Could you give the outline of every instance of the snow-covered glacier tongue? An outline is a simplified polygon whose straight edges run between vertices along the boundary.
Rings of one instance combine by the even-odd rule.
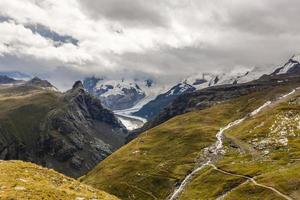
[[[104,107],[105,107],[113,111],[122,123],[126,126],[128,130],[133,130],[139,128],[144,125],[147,120],[142,117],[134,116],[133,113],[141,109],[143,106],[151,101],[161,94],[168,90],[170,86],[166,84],[159,84],[155,81],[151,79],[147,78],[143,79],[113,79],[103,78],[89,77],[84,79],[84,86],[87,91],[100,99]]]

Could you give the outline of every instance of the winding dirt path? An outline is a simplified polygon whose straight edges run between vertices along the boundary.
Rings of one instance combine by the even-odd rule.
[[[255,185],[261,187],[271,190],[280,196],[287,200],[293,200],[292,198],[282,193],[275,188],[273,187],[268,186],[263,184],[257,183],[254,179],[254,178],[243,175],[231,173],[223,170],[219,168],[218,168],[213,164],[209,164],[209,166],[210,166],[215,170],[224,174],[228,175],[242,178],[246,179],[250,181]]]

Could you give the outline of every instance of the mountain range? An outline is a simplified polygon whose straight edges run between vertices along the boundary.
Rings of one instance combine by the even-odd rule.
[[[22,80],[27,81],[31,79],[32,77],[31,75],[16,71],[1,71],[0,74],[0,76],[6,76],[16,80]]]
[[[300,199],[300,164],[299,160],[300,150],[300,56],[293,56],[284,65],[267,70],[255,67],[251,72],[224,74],[199,73],[170,85],[162,84],[152,79],[114,80],[93,77],[75,82],[72,88],[65,92],[61,92],[49,82],[36,77],[26,80],[17,80],[7,75],[0,75],[0,198],[5,199],[121,199],[136,200],[161,199],[173,200],[196,199],[242,199]]]
[[[299,121],[300,75],[295,69],[299,67],[295,65],[292,71],[287,70],[286,73],[273,73],[247,83],[239,83],[214,86],[181,95],[170,104],[156,117],[147,123],[141,134],[99,164],[80,181],[115,195],[122,199],[274,199],[299,199],[300,176],[297,172],[300,168],[299,157]]]
[[[89,77],[84,79],[84,86],[88,92],[98,97],[106,108],[113,110],[116,114],[124,115],[128,118],[132,118],[133,122],[140,118],[140,125],[133,124],[127,121],[128,127],[140,128],[144,122],[153,120],[162,110],[174,100],[181,95],[209,87],[220,85],[234,85],[240,83],[244,83],[255,80],[264,75],[273,75],[297,72],[300,59],[300,56],[293,56],[282,66],[268,68],[256,67],[249,71],[240,73],[231,72],[227,74],[223,73],[218,74],[208,73],[197,73],[173,84],[163,84],[151,79],[146,79],[142,80],[138,79],[128,80],[124,79],[118,80],[111,80],[108,78],[103,78]]]

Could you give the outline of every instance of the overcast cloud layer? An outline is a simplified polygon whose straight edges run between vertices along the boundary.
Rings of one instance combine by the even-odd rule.
[[[59,0],[0,0],[0,70],[16,70],[33,74],[50,79],[59,87],[63,89],[70,87],[73,81],[89,75],[125,77],[155,77],[162,80],[171,81],[179,79],[193,73],[229,71],[243,69],[249,69],[255,66],[262,66],[269,67],[285,62],[291,55],[300,53],[300,27],[299,23],[300,15],[300,0],[294,0],[193,0]]]

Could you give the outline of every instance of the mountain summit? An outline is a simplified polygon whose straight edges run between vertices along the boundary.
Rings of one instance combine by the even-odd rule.
[[[293,55],[285,65],[284,63],[284,66],[277,68],[272,74],[272,75],[287,74],[291,74],[300,73],[300,55],[294,55],[294,57]]]
[[[58,89],[49,82],[47,80],[43,80],[37,77],[34,77],[34,78],[26,82],[25,85],[29,86],[33,86],[42,88],[55,91],[58,91]]]
[[[73,90],[78,88],[83,89],[84,89],[84,87],[81,81],[76,81],[73,86],[72,88]]]

